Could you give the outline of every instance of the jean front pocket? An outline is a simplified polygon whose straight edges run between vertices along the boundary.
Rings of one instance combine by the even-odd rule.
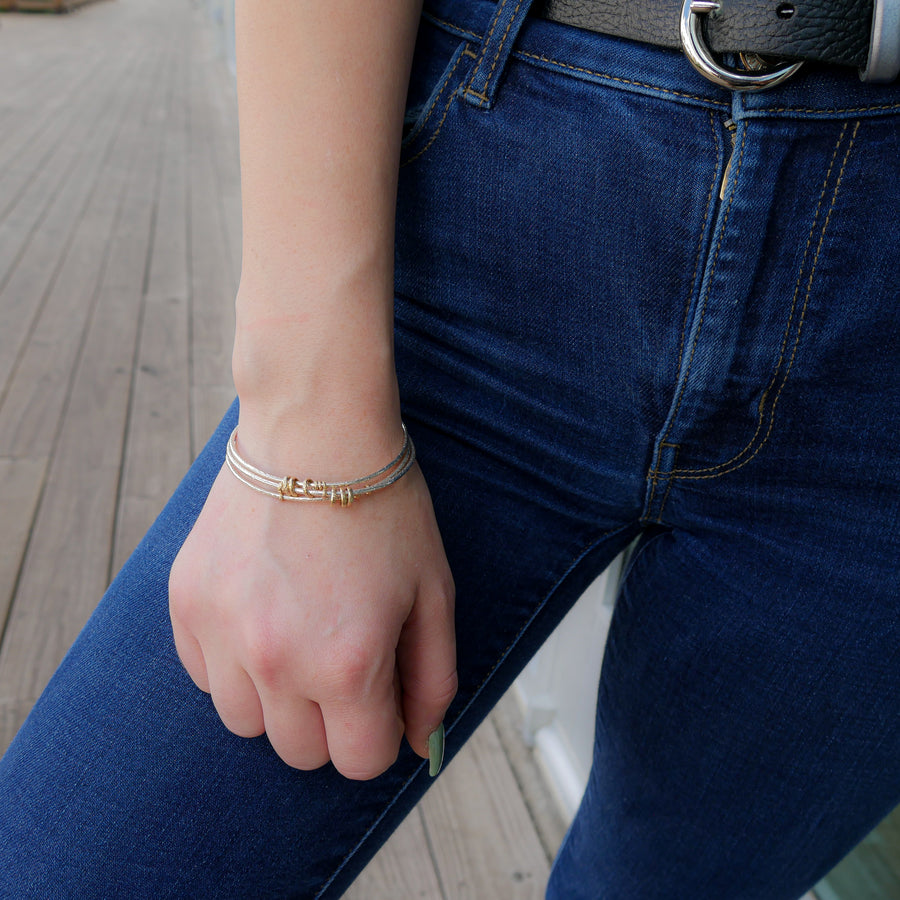
[[[401,165],[406,165],[421,157],[432,145],[446,124],[450,108],[465,82],[476,54],[474,46],[444,31],[423,17],[417,40],[405,110],[401,156]]]

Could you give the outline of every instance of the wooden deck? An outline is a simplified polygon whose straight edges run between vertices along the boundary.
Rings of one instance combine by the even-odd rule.
[[[209,25],[198,0],[102,0],[63,17],[0,13],[0,625],[0,751],[7,744],[115,572],[154,517],[232,398],[230,371],[232,303],[239,273],[240,208],[234,80],[216,55]],[[507,700],[352,889],[355,900],[426,898],[540,898],[563,826],[517,733],[514,704]]]

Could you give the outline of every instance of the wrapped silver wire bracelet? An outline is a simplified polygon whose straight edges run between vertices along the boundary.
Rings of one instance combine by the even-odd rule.
[[[226,449],[226,463],[236,478],[255,491],[281,500],[296,501],[325,501],[345,507],[350,506],[356,498],[379,491],[392,485],[407,473],[415,461],[415,449],[404,423],[404,443],[398,455],[389,463],[374,473],[352,481],[328,482],[291,476],[278,477],[258,469],[242,458],[237,452],[237,427],[230,435]]]

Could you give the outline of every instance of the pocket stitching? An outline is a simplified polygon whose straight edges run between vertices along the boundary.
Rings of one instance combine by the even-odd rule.
[[[456,51],[457,59],[443,77],[442,83],[425,115],[413,128],[401,144],[401,150],[408,150],[425,129],[426,125],[431,118],[435,109],[445,95],[447,88],[453,81],[453,77],[463,57],[476,58],[468,42]],[[424,146],[412,156],[400,162],[400,168],[407,166],[425,154],[433,144],[440,132],[447,117],[454,98],[464,82],[464,77],[451,92],[443,110],[443,115]]]

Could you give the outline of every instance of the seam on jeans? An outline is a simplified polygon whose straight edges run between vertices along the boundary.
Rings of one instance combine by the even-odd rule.
[[[484,93],[480,93],[476,91],[471,88],[467,88],[464,93],[468,96],[477,98],[481,101],[478,107],[483,107],[485,103],[490,102],[490,97]]]
[[[434,23],[445,27],[453,32],[472,37],[475,40],[481,42],[483,39],[483,35],[463,28],[449,21],[440,18],[424,10],[423,16]]]
[[[694,267],[690,283],[690,290],[685,307],[680,339],[680,345],[676,373],[676,378],[680,370],[683,357],[688,318],[701,260],[706,226],[716,185],[720,177],[719,171],[720,143],[719,136],[715,126],[715,118],[713,112],[709,111],[709,121],[714,140],[716,151],[716,164],[710,186],[699,236]]]
[[[790,310],[781,345],[779,357],[773,374],[758,403],[758,415],[756,428],[752,436],[742,450],[727,460],[714,466],[679,470],[673,467],[669,474],[678,475],[685,473],[699,476],[703,473],[722,473],[723,469],[733,470],[742,458],[752,450],[763,428],[766,417],[774,411],[774,401],[771,408],[767,411],[767,401],[778,381],[787,352],[788,341],[793,330],[801,288],[820,215],[837,158],[847,130],[847,123],[844,123],[839,135],[826,173],[805,246],[791,302]],[[782,392],[780,386],[775,397]],[[802,314],[798,331],[802,326]],[[781,387],[787,376],[785,372]]]
[[[573,65],[545,56],[525,51],[514,51],[513,56],[533,59],[568,70],[629,85],[651,89],[676,96],[700,101],[724,108],[729,108],[731,103],[703,96],[661,87],[650,83],[616,77],[603,72]],[[883,111],[900,110],[900,103],[850,107],[795,107],[791,106],[751,108],[745,112],[751,116],[759,113],[774,114],[787,112],[809,114],[852,114]],[[431,21],[454,32],[481,41],[483,36],[425,11],[423,15]]]
[[[669,419],[669,423],[660,441],[660,447],[665,446],[676,420],[682,404],[694,359],[711,291],[720,251],[723,241],[742,168],[748,128],[744,127],[741,142],[736,170],[732,179],[728,203],[724,211],[719,235],[711,262],[709,267],[707,285],[701,306],[700,313],[684,376],[682,381],[675,407]],[[657,464],[650,473],[650,478],[655,481],[661,474],[658,468],[659,459],[657,454]]]
[[[514,21],[522,4],[523,0],[518,0],[517,4],[507,24],[507,26],[496,53],[484,86],[483,93],[488,95],[488,87],[495,72],[496,67],[509,36]]]
[[[440,133],[447,117],[449,113],[450,108],[457,93],[462,87],[461,81],[451,93],[444,107],[443,114],[435,129],[425,145],[414,155],[404,161],[400,164],[399,168],[403,168],[422,157],[431,147]],[[467,48],[461,52],[459,58],[450,73],[448,74],[444,88],[439,92],[442,94],[452,77],[461,60],[465,56],[475,57]],[[429,110],[429,117],[431,113]]]
[[[331,885],[346,865],[361,848],[374,830],[413,781],[423,770],[428,761],[424,760],[415,768],[407,780],[399,787],[394,795],[355,845],[340,860],[331,875],[315,895],[313,900],[318,900]]]
[[[450,71],[444,77],[444,82],[425,115],[406,137],[404,142],[408,147],[412,142],[424,128],[431,116],[435,108],[443,96],[463,56],[475,56],[468,49],[468,44],[466,48],[461,51],[456,61]]]
[[[574,560],[560,577],[552,586],[507,646],[499,655],[494,665],[473,692],[472,696],[450,725],[446,727],[446,734],[451,734],[456,723],[460,721],[478,698],[481,692],[502,664],[521,637],[547,605],[547,603],[565,580],[583,560],[607,538],[619,532],[625,531],[630,525],[624,525],[600,533]],[[416,767],[407,780],[399,787],[390,801],[377,816],[361,838],[345,855],[339,862],[329,878],[315,895],[316,900],[327,890],[350,860],[361,848],[378,825],[409,786],[423,771],[428,760],[422,760]]]
[[[550,599],[568,576],[584,558],[607,538],[626,529],[630,526],[624,525],[600,533],[575,559],[568,568],[553,585],[529,617],[509,643],[499,655],[494,665],[475,689],[469,701],[457,717],[457,721],[461,718],[477,698],[480,692],[493,676],[534,620],[543,610]],[[452,730],[453,724],[448,729],[448,733]]]
[[[675,375],[677,381],[681,370],[690,311],[699,273],[703,246],[705,242],[705,234],[716,186],[720,179],[721,155],[721,145],[718,132],[715,126],[715,117],[713,112],[709,110],[708,115],[716,153],[716,159],[698,239],[696,256],[683,316]],[[656,465],[649,474],[651,484],[649,497],[646,504],[648,512],[652,511],[658,485],[658,457]],[[670,446],[677,448],[678,444],[668,444],[663,440],[659,447]],[[664,508],[671,486],[671,482],[663,500]]]
[[[657,524],[662,524],[662,519],[675,479],[670,476],[667,481],[667,487],[655,520]],[[673,465],[676,461],[680,450],[680,444],[673,444],[673,457]]]
[[[590,75],[605,80],[617,83],[649,89],[673,96],[700,101],[704,103],[727,109],[731,104],[699,95],[667,88],[650,83],[610,75],[606,73],[565,63],[545,56],[520,50],[513,53],[514,57],[533,59],[546,64],[554,65],[563,69]]]
[[[486,36],[482,42],[481,50],[479,58],[474,67],[468,84],[464,93],[473,95],[482,100],[482,105],[485,98],[470,88],[475,79],[482,65],[490,41],[503,10],[510,0],[500,0],[500,3],[495,13],[489,30]]]
[[[655,84],[611,75],[607,73],[585,67],[575,66],[547,56],[522,50],[516,50],[511,54],[516,58],[527,60],[533,60],[560,68],[567,71],[589,75],[600,79],[630,86],[639,87],[678,97],[697,101],[724,109],[730,109],[730,102],[721,101],[708,97],[663,87]],[[426,17],[435,24],[445,27],[452,32],[467,36],[479,41],[483,40],[483,36],[458,26],[451,22],[440,18],[432,14],[426,13]]]
[[[661,523],[662,512],[668,499],[672,484],[672,478],[668,479],[667,488],[657,515],[653,517],[653,505],[659,484],[662,479],[667,473],[661,476],[658,470],[659,462],[659,457],[663,448],[673,448],[673,464],[680,449],[680,444],[664,441],[660,441],[656,464],[648,475],[651,487],[649,497],[645,505],[646,512],[642,517],[642,522],[654,522]]]
[[[816,113],[843,114],[850,114],[874,111],[883,111],[900,109],[900,103],[890,104],[841,108],[813,108],[791,107],[790,106],[769,108],[763,107],[755,109],[752,108],[746,111],[751,114],[756,113],[775,113],[790,112],[811,114]]]
[[[769,417],[769,424],[766,434],[752,455],[742,462],[723,471],[710,475],[678,474],[673,476],[685,480],[699,480],[715,478],[736,470],[747,464],[759,453],[770,437],[774,427],[775,411],[782,392],[790,374],[797,351],[811,294],[818,262],[831,217],[836,205],[837,198],[847,164],[861,123],[857,120],[838,175],[829,209],[822,227],[808,282],[801,313],[790,358],[783,378],[773,401]],[[691,472],[700,470],[686,470]]]

